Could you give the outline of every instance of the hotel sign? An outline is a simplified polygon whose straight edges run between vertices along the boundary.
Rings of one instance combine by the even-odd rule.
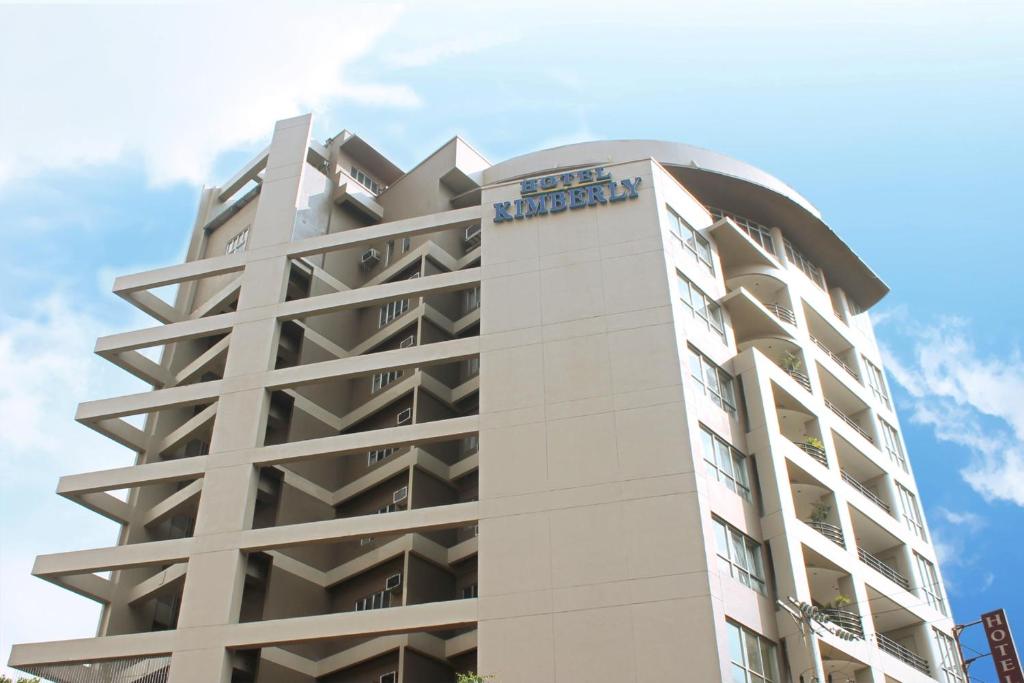
[[[1020,661],[1015,648],[1004,610],[1000,609],[980,615],[985,630],[998,678],[999,683],[1024,683],[1024,673],[1021,669]]]
[[[603,205],[636,199],[641,178],[614,180],[611,175],[603,166],[526,179],[520,182],[520,198],[494,203],[494,223],[509,222],[593,206]]]

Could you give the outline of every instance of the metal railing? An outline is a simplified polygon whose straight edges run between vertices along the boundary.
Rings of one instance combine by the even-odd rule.
[[[856,431],[867,440],[872,443],[874,443],[873,438],[857,423],[840,409],[825,398],[825,403],[828,408],[848,425]]]
[[[845,471],[841,469],[841,478],[878,506],[888,513],[892,512],[889,505],[879,498],[880,497],[859,481]]]
[[[790,369],[785,369],[785,372],[806,390],[813,393],[810,381],[808,376],[798,371]]]
[[[852,377],[860,383],[860,378],[854,369],[847,364],[844,360],[821,341],[815,337],[811,336],[811,340],[830,358],[843,369]]]
[[[827,455],[824,449],[807,443],[793,442],[797,447],[824,466],[828,467]]]
[[[910,586],[909,580],[890,565],[882,560],[876,557],[862,548],[858,547],[858,555],[861,561],[901,587],[905,590],[909,590]]]
[[[775,303],[764,303],[763,305],[776,317],[783,321],[792,325],[796,326],[796,319],[792,310],[790,309]]]
[[[840,527],[826,522],[821,522],[809,520],[804,523],[822,535],[841,547],[845,547],[845,541],[843,533]]]
[[[822,608],[818,612],[824,619],[840,627],[860,639],[865,637],[861,615],[851,611],[838,608]]]
[[[930,674],[930,670],[928,661],[918,655],[889,637],[881,633],[876,633],[876,641],[880,649],[897,658],[925,674]]]

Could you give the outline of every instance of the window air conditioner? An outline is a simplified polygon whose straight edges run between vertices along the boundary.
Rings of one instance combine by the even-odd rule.
[[[473,225],[465,228],[464,239],[464,243],[468,246],[475,246],[480,243],[481,233],[481,229],[480,225]]]
[[[404,339],[400,343],[400,348],[406,348],[414,346],[416,341],[415,335],[411,335]]]
[[[407,498],[408,492],[408,487],[403,487],[393,492],[393,502],[398,503],[403,501]]]
[[[393,590],[398,588],[401,584],[401,574],[396,574],[389,576],[386,580],[385,590]]]
[[[397,418],[397,424],[400,425],[405,424],[411,421],[411,408],[407,408],[398,413]]]
[[[370,248],[363,252],[360,258],[360,264],[363,269],[370,269],[377,265],[380,261],[380,257],[379,253],[376,249]]]

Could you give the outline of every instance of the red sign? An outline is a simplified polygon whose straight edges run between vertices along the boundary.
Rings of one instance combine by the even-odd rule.
[[[981,615],[981,619],[985,630],[998,678],[999,683],[1024,683],[1024,673],[1021,668],[1020,661],[1015,648],[1007,619],[1004,610],[1000,609]]]

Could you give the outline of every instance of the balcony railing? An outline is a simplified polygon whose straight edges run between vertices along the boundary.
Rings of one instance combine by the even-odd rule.
[[[860,379],[855,370],[848,365],[844,360],[818,339],[812,336],[811,339],[822,351],[859,383]]]
[[[765,303],[764,306],[774,315],[782,321],[792,325],[796,326],[796,319],[792,310],[790,309],[775,303]]]
[[[828,467],[826,451],[822,448],[806,443],[793,442],[798,448],[817,461],[824,466]]]
[[[789,369],[785,369],[786,373],[805,389],[809,392],[812,392],[811,384],[808,376],[795,370]]]
[[[824,619],[842,628],[850,633],[860,639],[864,639],[864,633],[862,619],[860,615],[852,611],[836,608],[822,608],[818,612]]]
[[[826,399],[825,403],[827,407],[847,424],[867,440],[872,443],[874,443],[873,439],[863,428],[836,406]]]
[[[876,494],[852,476],[845,471],[841,470],[841,478],[878,506],[888,513],[890,513],[890,506],[879,498]]]
[[[876,640],[879,648],[884,651],[927,675],[930,674],[929,663],[915,653],[882,633],[876,633]]]
[[[861,561],[901,587],[905,590],[909,590],[910,584],[908,579],[887,563],[881,560],[863,549],[858,547],[858,554]]]
[[[843,533],[840,527],[826,522],[821,522],[810,520],[805,522],[806,524],[831,541],[841,547],[845,547],[845,542]]]

